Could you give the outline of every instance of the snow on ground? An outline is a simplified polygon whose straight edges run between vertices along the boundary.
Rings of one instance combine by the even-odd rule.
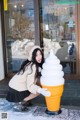
[[[55,115],[48,115],[45,113],[46,107],[39,106],[35,105],[31,107],[28,107],[29,110],[24,112],[16,112],[13,108],[13,103],[12,105],[4,99],[0,99],[0,120],[75,120],[80,120],[80,110],[79,106],[77,110],[77,107],[75,110],[75,107],[71,108],[68,108],[66,105],[66,108],[62,107],[61,106],[62,113],[58,115],[53,116]],[[7,119],[6,118],[4,119],[6,113],[7,115]],[[2,116],[2,115],[4,115],[3,119]]]

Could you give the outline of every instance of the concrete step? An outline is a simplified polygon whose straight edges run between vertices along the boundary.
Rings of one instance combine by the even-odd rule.
[[[67,105],[80,106],[80,80],[66,80],[65,82],[64,89],[61,101],[61,105]],[[1,85],[0,83],[0,98],[5,98],[7,94],[8,90],[8,82],[6,85],[4,81]],[[36,103],[41,104],[45,104],[45,100],[43,96],[41,94],[40,96],[34,99],[33,102]]]

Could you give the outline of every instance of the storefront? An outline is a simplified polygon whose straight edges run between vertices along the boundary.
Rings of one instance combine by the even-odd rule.
[[[21,63],[28,57],[26,55],[27,45],[29,42],[32,43],[37,44],[41,46],[43,50],[45,58],[46,58],[48,54],[50,49],[52,48],[57,57],[59,58],[63,67],[63,70],[65,74],[65,78],[68,79],[75,79],[75,80],[80,78],[80,30],[80,13],[79,15],[80,7],[80,2],[77,0],[3,0],[5,1],[4,10],[4,22],[5,28],[4,32],[5,38],[5,45],[6,59],[4,64],[6,65],[6,70],[5,68],[6,75],[11,75],[12,73],[16,73],[20,67]],[[2,3],[0,3],[0,7]]]

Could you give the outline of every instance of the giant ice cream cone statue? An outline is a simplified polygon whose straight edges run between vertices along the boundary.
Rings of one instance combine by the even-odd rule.
[[[51,93],[51,96],[47,97],[45,97],[47,108],[46,113],[54,115],[57,114],[61,113],[60,106],[61,97],[63,92],[64,86],[64,77],[63,79],[64,74],[62,70],[62,66],[60,65],[60,61],[54,54],[52,50],[50,50],[50,54],[49,55],[46,59],[44,65],[43,63],[43,68],[41,73],[42,75],[40,82],[41,80],[41,84],[43,88],[47,88]]]

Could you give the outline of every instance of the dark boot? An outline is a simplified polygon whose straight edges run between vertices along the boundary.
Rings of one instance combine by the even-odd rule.
[[[29,109],[25,106],[21,106],[21,111],[27,111]]]
[[[15,106],[13,107],[15,111],[20,112],[28,111],[28,108],[26,106],[20,105]]]

